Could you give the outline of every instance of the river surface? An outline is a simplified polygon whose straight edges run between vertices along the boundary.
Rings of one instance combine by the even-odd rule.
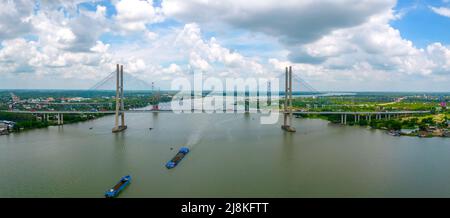
[[[103,197],[103,193],[117,182],[121,176],[132,174],[133,182],[121,193],[120,197],[450,197],[450,140],[443,138],[392,137],[382,131],[356,127],[345,127],[314,119],[293,119],[298,132],[294,134],[282,132],[279,125],[260,125],[259,114],[182,114],[161,113],[157,114],[126,114],[128,129],[124,132],[112,135],[113,115],[87,122],[35,130],[0,137],[0,197]],[[192,151],[172,171],[165,168],[164,164],[175,155],[179,146],[189,146]]]

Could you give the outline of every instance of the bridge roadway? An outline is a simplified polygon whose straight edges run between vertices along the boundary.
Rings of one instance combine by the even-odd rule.
[[[373,111],[369,112],[369,111],[365,112],[363,111],[357,112],[353,112],[343,111],[345,112],[335,111],[316,112],[310,111],[293,111],[293,115],[390,115],[413,114],[427,114],[431,111],[391,111],[379,112]],[[116,111],[16,111],[2,110],[1,112],[13,113],[32,114],[114,114]],[[130,113],[148,113],[169,112],[174,112],[171,110],[167,110],[163,109],[161,110],[125,110],[119,112]],[[213,112],[215,111],[197,110],[192,110],[192,112]],[[232,110],[228,110],[224,112],[233,112]],[[281,109],[279,113],[284,113]],[[236,113],[237,111],[233,111]]]
[[[42,105],[105,105],[110,104],[112,105],[116,103],[114,102],[97,102],[93,103],[83,102],[67,102],[63,103],[55,102],[27,102],[23,103],[19,103],[21,104],[25,104]]]

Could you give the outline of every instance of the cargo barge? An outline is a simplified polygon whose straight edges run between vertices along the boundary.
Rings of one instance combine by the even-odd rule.
[[[131,176],[129,175],[122,177],[118,183],[112,188],[109,190],[105,192],[105,197],[109,198],[113,198],[118,196],[118,195],[131,181]]]
[[[166,167],[169,169],[171,169],[177,166],[180,161],[184,158],[187,153],[189,153],[189,148],[185,147],[181,147],[179,151],[175,156],[175,157],[171,159],[171,160],[166,163]]]

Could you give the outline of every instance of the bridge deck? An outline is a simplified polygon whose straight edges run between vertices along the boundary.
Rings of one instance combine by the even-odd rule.
[[[294,115],[306,115],[310,114],[315,115],[313,114],[322,115],[339,115],[343,114],[350,115],[358,115],[389,114],[427,114],[431,111],[399,111],[377,112],[371,111],[363,112],[365,111],[355,112],[347,112],[349,111],[343,112],[336,111],[320,112],[296,111],[293,112]],[[116,111],[13,111],[3,110],[2,112],[13,113],[36,114],[114,114]],[[164,112],[169,113],[174,111],[171,110],[125,110],[119,112],[124,113],[155,113]],[[223,112],[219,110],[215,111],[197,110],[188,111],[186,112],[206,113],[210,113],[212,112],[219,113]],[[244,111],[238,111],[228,110],[224,113],[244,113]],[[283,113],[285,111],[280,110],[279,113]]]

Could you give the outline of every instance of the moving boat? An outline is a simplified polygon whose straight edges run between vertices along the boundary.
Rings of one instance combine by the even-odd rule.
[[[177,166],[179,162],[183,159],[186,154],[189,153],[189,148],[185,147],[181,147],[179,151],[175,156],[175,157],[171,159],[171,160],[166,163],[166,167],[169,169],[171,169]]]
[[[112,188],[109,190],[105,192],[105,197],[109,198],[113,198],[118,196],[118,195],[131,181],[131,176],[129,175],[122,177],[118,183]]]

